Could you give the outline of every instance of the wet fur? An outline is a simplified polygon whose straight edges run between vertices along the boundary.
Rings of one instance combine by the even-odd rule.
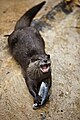
[[[25,75],[24,75],[26,83],[30,92],[34,99],[34,102],[39,103],[41,102],[41,98],[38,94],[40,85],[41,85],[42,81],[46,82],[48,85],[49,90],[51,86],[51,70],[49,70],[49,72],[44,74],[44,73],[41,72],[39,67],[40,62],[46,59],[47,59],[47,62],[51,60],[50,59],[46,53],[45,52],[45,45],[44,41],[39,32],[39,31],[32,27],[30,27],[30,24],[33,18],[45,3],[46,2],[43,2],[35,6],[28,11],[20,18],[16,24],[16,25],[13,32],[11,34],[8,39],[8,42],[11,54],[12,54],[16,61],[20,64],[23,69],[25,73]]]

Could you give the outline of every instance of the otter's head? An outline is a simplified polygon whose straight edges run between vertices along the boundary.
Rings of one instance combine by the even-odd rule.
[[[48,72],[50,69],[51,63],[50,59],[50,55],[46,55],[48,54],[44,55],[33,56],[31,59],[32,62],[36,62],[37,61],[38,68],[44,73]]]
[[[50,74],[51,66],[50,55],[45,54],[43,55],[35,55],[31,57],[30,63],[27,69],[28,74],[30,77],[35,79],[40,78],[42,78],[40,77],[44,78],[46,73],[47,76],[49,72]]]

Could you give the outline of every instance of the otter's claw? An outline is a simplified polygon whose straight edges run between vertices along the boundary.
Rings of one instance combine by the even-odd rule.
[[[36,103],[34,105],[33,103],[33,108],[34,110],[38,109],[40,105]]]

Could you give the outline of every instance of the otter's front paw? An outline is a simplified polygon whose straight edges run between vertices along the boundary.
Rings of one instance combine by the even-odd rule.
[[[38,95],[35,99],[34,101],[33,108],[34,109],[38,109],[39,108],[41,104],[42,98]]]
[[[34,98],[34,103],[41,104],[42,99],[41,96],[37,95],[35,99]]]

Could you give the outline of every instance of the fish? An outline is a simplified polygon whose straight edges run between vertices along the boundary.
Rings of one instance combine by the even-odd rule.
[[[45,104],[45,102],[48,98],[49,94],[48,95],[49,89],[48,84],[46,82],[42,82],[39,90],[38,94],[41,98],[41,103],[39,104],[35,103],[34,105],[33,103],[33,109],[36,109],[41,106]]]

